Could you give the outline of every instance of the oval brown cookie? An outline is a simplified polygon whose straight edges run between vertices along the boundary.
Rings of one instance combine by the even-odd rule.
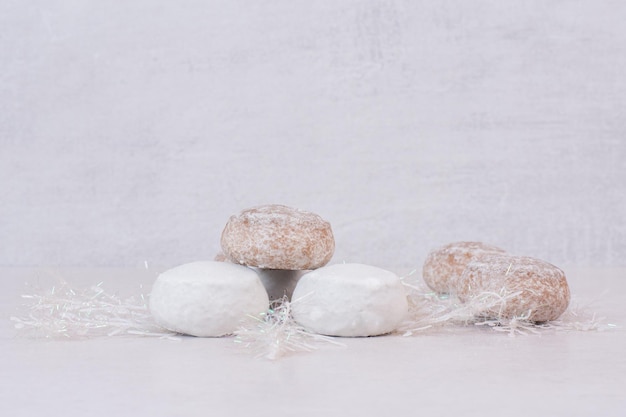
[[[468,264],[473,260],[495,253],[505,253],[505,251],[499,248],[479,242],[454,242],[441,247],[430,252],[425,261],[423,268],[423,278],[427,285],[433,290],[439,293],[454,293],[454,288],[455,282],[462,274]]]
[[[565,274],[562,270],[553,265],[541,260],[529,257],[509,255],[504,254],[487,256],[469,263],[456,285],[457,296],[464,302],[471,302],[482,296],[486,309],[480,313],[491,317],[508,319],[519,317],[537,322],[543,322],[557,319],[567,308],[570,300],[570,292]]]
[[[230,217],[222,233],[221,244],[223,252],[232,262],[249,266],[267,269],[300,270],[307,270],[319,268],[329,262],[334,252],[335,244],[330,224],[319,216],[313,213],[280,205],[266,205],[245,210],[238,214]]]

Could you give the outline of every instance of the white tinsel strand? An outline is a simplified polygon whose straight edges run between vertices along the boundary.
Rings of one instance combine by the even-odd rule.
[[[574,330],[579,331],[601,331],[617,327],[613,324],[606,323],[604,318],[599,318],[583,309],[571,305],[565,313],[557,320],[546,323],[536,323],[527,319],[531,316],[530,311],[520,316],[511,318],[500,317],[496,318],[484,317],[481,313],[485,311],[493,311],[504,307],[508,300],[518,295],[518,293],[502,294],[491,292],[486,292],[463,304],[456,296],[438,294],[428,289],[422,284],[409,284],[404,282],[408,292],[409,310],[409,318],[397,331],[407,336],[426,331],[441,330],[446,327],[464,325],[485,326],[499,332],[505,332],[512,336],[519,334],[537,334],[547,330],[560,331]]]
[[[146,297],[142,294],[124,299],[105,291],[102,283],[80,290],[74,289],[64,281],[47,291],[36,290],[22,297],[28,301],[24,315],[11,318],[20,335],[35,337],[72,339],[122,335],[155,337],[177,339],[176,334],[161,328],[157,325],[149,311]],[[409,319],[396,331],[407,336],[424,332],[450,330],[469,325],[487,327],[499,332],[506,332],[511,335],[539,333],[548,330],[603,331],[617,326],[573,304],[558,320],[547,323],[534,323],[526,319],[531,312],[519,317],[494,319],[481,316],[481,312],[506,303],[507,299],[518,294],[503,295],[495,293],[486,293],[467,303],[462,303],[455,297],[438,295],[421,284],[406,284],[410,309]],[[261,318],[256,317],[252,324],[243,325],[235,333],[235,341],[257,357],[276,359],[290,353],[312,351],[324,344],[343,345],[332,338],[308,332],[295,322],[291,314],[291,303],[285,298],[272,304],[272,308]]]
[[[82,338],[125,335],[158,337],[175,339],[175,334],[160,327],[155,323],[149,311],[146,297],[142,294],[124,299],[105,291],[102,283],[83,289],[74,289],[66,281],[61,281],[58,285],[46,291],[36,290],[31,294],[21,296],[28,301],[24,315],[11,317],[19,335],[30,337],[75,339]]]
[[[277,300],[272,303],[268,312],[264,314],[262,318],[250,316],[255,320],[250,320],[235,331],[235,342],[259,358],[274,360],[289,354],[297,352],[309,352],[317,349],[322,344],[332,344],[338,346],[345,346],[330,337],[308,332],[293,319],[291,312],[291,303],[285,295],[281,300]]]

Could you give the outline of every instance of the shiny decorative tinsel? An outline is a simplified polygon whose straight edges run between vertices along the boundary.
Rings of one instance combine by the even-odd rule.
[[[35,289],[31,293],[21,296],[27,301],[23,316],[10,317],[20,335],[28,337],[59,338],[73,339],[118,336],[145,336],[180,340],[177,334],[158,327],[148,309],[147,297],[143,294],[123,299],[104,290],[102,283],[80,290],[74,289],[63,280],[56,286],[44,291]],[[541,333],[550,330],[600,331],[617,327],[573,304],[558,320],[546,323],[534,323],[528,320],[530,313],[512,319],[483,317],[480,312],[504,305],[509,297],[516,297],[516,293],[503,296],[497,293],[485,293],[467,303],[460,302],[456,297],[437,294],[426,288],[423,283],[407,283],[409,275],[403,278],[409,304],[409,316],[395,333],[407,336],[436,331],[446,331],[477,326],[485,327],[512,335]],[[263,316],[248,320],[235,331],[235,343],[258,358],[276,359],[295,352],[309,352],[328,344],[343,346],[336,338],[311,333],[295,322],[291,314],[291,306],[299,300],[290,302],[286,297],[273,303]]]
[[[407,296],[409,303],[409,316],[396,332],[405,336],[409,336],[428,331],[440,331],[460,326],[485,326],[499,332],[506,332],[513,336],[517,334],[536,334],[548,330],[602,331],[617,327],[613,324],[606,323],[605,319],[587,311],[579,306],[571,304],[558,320],[545,323],[536,323],[527,319],[531,316],[530,311],[520,316],[511,318],[500,317],[496,318],[486,317],[480,313],[487,311],[493,311],[504,307],[508,300],[520,294],[510,293],[503,295],[496,292],[484,292],[465,304],[453,295],[439,294],[434,292],[421,283],[406,283],[407,276],[402,279],[407,291]]]
[[[253,317],[256,321],[251,321],[235,331],[235,342],[259,358],[263,357],[273,360],[292,353],[303,351],[307,352],[315,350],[321,345],[328,344],[339,346],[344,346],[333,338],[309,332],[297,323],[291,315],[291,305],[299,300],[290,302],[286,296],[271,303],[270,308],[263,318]]]
[[[21,295],[27,302],[25,315],[11,317],[16,329],[23,335],[33,337],[74,339],[124,335],[157,337],[175,339],[175,334],[158,326],[149,311],[146,297],[142,294],[124,299],[105,291],[102,283],[80,290],[72,288],[66,281],[62,282],[48,290],[35,289],[33,294]]]

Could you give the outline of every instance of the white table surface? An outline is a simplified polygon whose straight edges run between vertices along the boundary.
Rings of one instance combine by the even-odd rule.
[[[405,337],[395,335],[371,338],[340,339],[346,348],[328,346],[314,352],[297,354],[274,361],[259,359],[237,348],[232,338],[211,339],[185,337],[178,341],[136,337],[116,337],[82,340],[46,340],[17,337],[9,317],[19,313],[26,282],[51,286],[60,275],[75,286],[86,286],[103,281],[109,291],[132,294],[141,283],[150,286],[159,271],[138,269],[2,268],[0,274],[2,289],[0,293],[0,416],[300,416],[454,416],[626,416],[626,321],[624,269],[565,269],[574,297],[618,327],[604,332],[545,332],[540,335],[514,336],[476,327]]]

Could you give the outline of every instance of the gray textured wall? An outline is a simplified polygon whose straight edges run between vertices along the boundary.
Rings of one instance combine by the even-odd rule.
[[[337,244],[335,260],[359,261],[389,267],[419,267],[429,249],[454,240],[483,240],[518,253],[538,256],[557,264],[626,266],[626,138],[626,2],[617,1],[272,1],[57,1],[0,1],[0,265],[141,265],[145,260],[164,266],[213,257],[219,249],[219,233],[230,214],[260,203],[282,203],[317,212],[333,223]]]

